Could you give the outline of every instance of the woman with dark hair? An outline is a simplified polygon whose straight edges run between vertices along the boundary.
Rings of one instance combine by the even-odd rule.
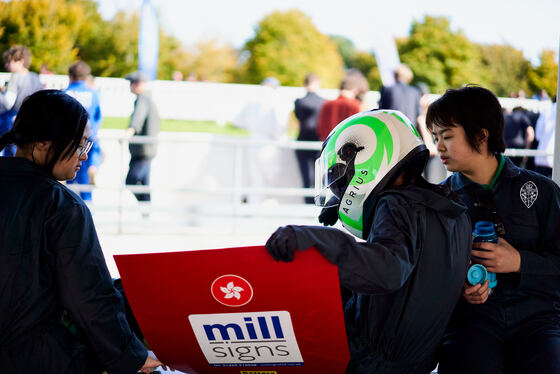
[[[2,279],[0,290],[0,359],[4,371],[11,373],[99,373],[105,371],[115,373],[146,372],[162,364],[149,356],[142,343],[132,333],[126,320],[121,296],[114,288],[99,244],[91,215],[83,201],[59,182],[74,178],[90,148],[87,112],[76,100],[60,91],[44,90],[31,95],[23,102],[12,129],[0,137],[0,150],[10,143],[15,143],[17,150],[14,158],[0,157],[0,272]],[[71,333],[62,317],[78,328]]]
[[[553,181],[536,173],[519,168],[502,155],[505,149],[503,134],[504,122],[501,105],[493,93],[483,87],[469,86],[456,90],[449,90],[429,107],[427,114],[427,125],[435,137],[439,154],[446,168],[454,173],[444,183],[460,195],[467,206],[473,227],[479,221],[492,221],[499,238],[497,243],[473,243],[472,258],[497,275],[497,285],[490,294],[488,281],[474,286],[465,284],[460,300],[443,341],[439,369],[439,373],[493,373],[560,373],[560,189]]]
[[[436,365],[436,351],[448,320],[461,293],[470,257],[471,230],[465,207],[452,199],[446,188],[428,183],[421,175],[429,153],[411,122],[399,111],[378,110],[358,114],[347,119],[334,128],[325,142],[316,167],[316,175],[321,176],[316,201],[325,206],[319,220],[333,226],[339,218],[344,228],[364,242],[335,228],[291,225],[279,228],[266,243],[267,250],[276,260],[291,261],[297,258],[297,250],[305,250],[313,246],[328,260],[337,266],[345,300],[344,308],[347,336],[351,358],[346,373],[397,374],[428,374]]]

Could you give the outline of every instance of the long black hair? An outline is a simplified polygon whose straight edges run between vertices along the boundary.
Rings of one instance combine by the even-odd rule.
[[[56,162],[60,159],[69,158],[78,148],[88,121],[88,113],[79,102],[70,96],[59,90],[41,90],[31,95],[25,99],[17,115],[12,129],[0,137],[0,151],[8,144],[14,143],[20,148],[38,141],[52,141],[51,151],[52,156],[44,167],[50,174]]]

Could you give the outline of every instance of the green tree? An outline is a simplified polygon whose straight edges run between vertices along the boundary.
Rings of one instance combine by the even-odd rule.
[[[355,60],[356,55],[358,52],[352,40],[344,36],[338,35],[330,35],[329,37],[332,41],[336,43],[338,51],[343,60],[344,65],[346,69],[352,68]]]
[[[512,93],[516,93],[521,89],[527,92],[529,88],[528,81],[528,73],[531,68],[530,62],[524,57],[522,52],[509,45],[491,45],[481,46],[482,62],[485,68],[485,79],[488,83],[488,88],[492,90],[496,95],[506,97]]]
[[[532,69],[528,74],[529,85],[533,92],[531,93],[537,93],[543,88],[551,98],[556,96],[557,92],[558,68],[558,63],[555,57],[555,52],[551,50],[544,50],[540,56],[540,65]]]
[[[409,65],[415,74],[414,82],[424,82],[429,85],[433,92],[443,93],[447,88],[455,88],[468,83],[487,85],[481,60],[480,50],[477,45],[469,41],[460,30],[456,32],[451,31],[449,19],[442,17],[437,17],[425,16],[423,22],[414,21],[411,28],[410,37],[396,40],[401,61]]]
[[[92,68],[93,75],[121,77],[138,68],[138,36],[140,21],[138,13],[132,13],[118,12],[113,19],[106,22],[89,34],[90,38],[84,37],[87,41],[80,50],[80,57],[89,63]],[[178,39],[165,33],[160,28],[159,35],[159,51],[157,79],[170,79],[174,70],[186,71],[187,62],[191,57]]]
[[[378,67],[373,53],[364,52],[356,49],[353,42],[349,38],[338,35],[331,35],[330,38],[337,44],[338,50],[344,62],[345,67],[348,69],[354,68],[360,70],[364,75],[368,81],[371,90],[379,90],[382,84]]]
[[[353,58],[351,62],[350,68],[354,68],[360,70],[364,75],[368,81],[371,90],[379,90],[382,85],[381,78],[374,54],[362,51],[357,51]]]
[[[160,32],[159,47],[158,72],[158,79],[163,79],[170,80],[174,71],[181,71],[186,77],[192,63],[193,56],[188,52],[185,49],[179,40]]]
[[[223,82],[234,82],[235,69],[237,68],[238,59],[237,52],[229,45],[220,43],[213,39],[198,42],[194,48],[194,56],[190,65],[190,72],[195,74],[199,79],[208,81]]]
[[[68,66],[78,55],[78,49],[75,45],[80,29],[87,23],[86,10],[83,4],[90,1],[42,0],[13,0],[8,2],[0,1],[0,49],[4,51],[13,45],[19,44],[27,46],[32,52],[31,70],[37,71],[43,63],[47,64],[51,70],[57,73],[65,73]]]
[[[108,75],[103,74],[105,70],[101,61],[109,53],[108,48],[110,44],[108,42],[112,34],[108,31],[107,22],[103,20],[98,10],[97,3],[91,0],[68,0],[67,3],[74,1],[82,4],[87,21],[82,24],[77,34],[75,46],[78,50],[78,57],[89,64],[94,75]]]
[[[267,76],[275,76],[284,85],[301,86],[305,75],[309,72],[315,72],[321,79],[324,87],[338,87],[343,73],[343,61],[337,50],[337,46],[325,35],[319,32],[308,16],[298,10],[291,10],[284,12],[276,11],[266,16],[261,20],[256,28],[254,37],[246,42],[244,49],[249,55],[245,67],[246,71],[245,82],[258,83]]]
[[[69,65],[79,58],[88,63],[92,69],[92,73],[97,76],[108,76],[121,77],[138,68],[138,41],[139,17],[137,13],[118,12],[110,21],[104,21],[98,11],[97,3],[93,0],[14,0],[10,1],[0,1],[0,52],[13,45],[20,44],[28,46],[33,54],[31,69],[37,71],[43,62],[55,73],[66,74]],[[158,78],[169,79],[171,72],[185,67],[186,51],[178,40],[160,31],[160,57],[158,67]]]
[[[83,39],[89,42],[82,44],[79,53],[79,57],[89,64],[92,69],[92,73],[97,76],[101,76],[122,77],[138,68],[138,40],[139,18],[136,13],[128,14],[124,12],[118,12],[114,18],[101,24],[94,34],[89,34],[89,37],[85,36]]]

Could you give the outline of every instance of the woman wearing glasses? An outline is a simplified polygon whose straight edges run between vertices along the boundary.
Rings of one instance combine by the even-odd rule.
[[[505,149],[503,136],[504,120],[500,103],[492,92],[481,87],[469,86],[456,90],[449,90],[429,107],[427,115],[428,128],[434,133],[440,158],[449,171],[456,172],[444,182],[462,196],[464,203],[468,206],[473,226],[479,220],[494,222],[499,239],[497,243],[473,243],[472,255],[491,272],[497,273],[497,286],[489,293],[488,282],[474,286],[465,284],[462,296],[443,341],[439,370],[442,374],[453,373],[560,373],[560,189],[553,181],[536,173],[516,167],[510,160],[502,155]]]
[[[11,373],[99,373],[105,370],[111,373],[131,373],[140,370],[146,372],[162,363],[149,357],[143,345],[132,333],[126,320],[121,298],[114,288],[101,251],[90,212],[82,200],[59,182],[74,178],[90,147],[87,112],[77,101],[61,91],[45,90],[33,94],[24,101],[11,130],[0,137],[0,150],[10,143],[16,143],[17,151],[14,158],[0,158],[0,273],[2,277],[0,288],[0,358],[4,371]],[[63,314],[78,330],[73,332],[62,321]]]

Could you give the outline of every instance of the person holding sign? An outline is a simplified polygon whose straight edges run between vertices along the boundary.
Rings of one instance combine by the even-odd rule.
[[[429,373],[436,365],[436,352],[446,325],[460,296],[469,264],[471,245],[471,225],[464,206],[459,203],[447,187],[429,184],[421,175],[429,153],[411,122],[400,111],[374,110],[349,117],[334,128],[324,143],[321,155],[316,164],[316,174],[322,176],[315,201],[324,206],[319,221],[332,226],[338,219],[353,236],[334,228],[315,226],[283,226],[267,240],[266,249],[276,260],[293,261],[297,256],[296,251],[314,247],[328,260],[338,266],[341,285],[353,292],[344,304],[346,329],[351,358],[346,373]],[[357,242],[354,237],[367,240]]]
[[[0,270],[2,282],[0,289],[0,359],[5,373],[100,373],[105,370],[110,373],[133,373],[141,370],[146,373],[162,364],[149,356],[144,346],[132,332],[126,320],[121,295],[115,290],[103,256],[90,212],[83,200],[58,181],[74,179],[92,144],[89,140],[88,113],[77,100],[59,90],[42,90],[31,95],[24,100],[11,130],[0,137],[0,150],[12,142],[18,147],[14,158],[0,157]]]

